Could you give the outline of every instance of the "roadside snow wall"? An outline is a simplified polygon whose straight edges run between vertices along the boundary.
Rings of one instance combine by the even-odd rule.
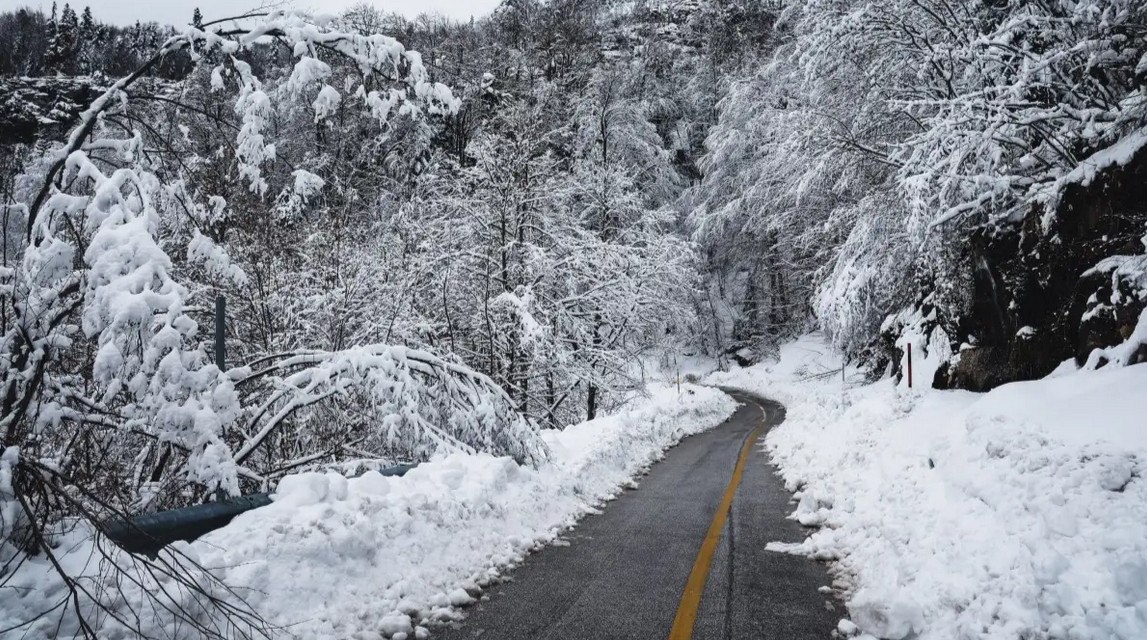
[[[307,473],[283,478],[271,505],[239,515],[228,525],[196,541],[172,545],[230,587],[268,621],[300,639],[352,638],[356,640],[422,638],[430,634],[425,625],[461,617],[457,607],[473,602],[484,587],[535,549],[555,541],[582,517],[633,484],[636,478],[683,437],[715,427],[735,411],[735,401],[715,389],[685,385],[651,387],[651,397],[636,399],[624,412],[544,434],[553,456],[539,467],[521,466],[505,456],[455,454],[424,463],[398,479],[371,472],[351,480],[338,474]],[[66,591],[45,560],[28,556],[8,580],[9,593],[0,602],[0,630],[50,608]],[[193,629],[175,623],[167,612],[129,611],[138,596],[137,586],[109,584],[94,576],[84,580],[104,604],[145,621],[162,638],[198,637]],[[82,576],[99,570],[89,532],[78,530],[63,538],[58,551],[68,569]],[[78,630],[74,617],[56,612],[16,631],[30,638],[70,636]],[[105,615],[93,620],[102,638],[133,638],[117,620]],[[171,588],[172,607],[191,608],[194,596]],[[152,590],[167,589],[169,583],[143,576],[140,583]]]
[[[1142,640],[1147,632],[1147,364],[1078,371],[1069,363],[1046,379],[1004,385],[988,393],[906,389],[887,379],[866,385],[856,371],[845,369],[819,336],[810,336],[782,347],[780,360],[710,377],[709,381],[744,388],[787,404],[787,420],[768,434],[765,445],[799,499],[793,518],[816,529],[803,545],[772,545],[772,549],[832,560],[837,585],[859,630],[846,623],[840,629],[867,638],[934,640]]]

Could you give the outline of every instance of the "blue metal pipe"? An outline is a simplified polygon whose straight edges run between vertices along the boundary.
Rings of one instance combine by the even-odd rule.
[[[224,527],[239,514],[270,504],[272,500],[270,493],[257,493],[217,502],[203,504],[122,519],[117,519],[104,523],[104,534],[119,546],[129,552],[154,557],[160,549],[177,540],[192,541],[209,532]],[[418,464],[395,466],[378,471],[382,476],[401,477]]]

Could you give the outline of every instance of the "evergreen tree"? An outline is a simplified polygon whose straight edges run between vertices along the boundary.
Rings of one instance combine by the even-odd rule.
[[[90,73],[95,70],[96,64],[95,57],[97,42],[99,38],[99,28],[96,24],[89,6],[85,6],[80,21],[77,48],[77,53],[80,70],[84,73]]]
[[[90,7],[85,5],[79,25],[79,31],[81,40],[94,35],[97,29]]]
[[[80,40],[80,30],[79,19],[75,11],[66,3],[62,11],[57,33],[57,70],[66,73],[74,73],[77,65],[77,51]]]
[[[203,21],[201,12],[199,8],[195,7],[193,12],[192,23],[193,26],[198,29],[203,29]]]
[[[57,4],[53,2],[47,25],[48,44],[44,56],[44,66],[46,71],[50,72],[54,71],[59,59],[59,25],[57,19]]]
[[[57,22],[56,17],[56,7],[54,3],[49,23],[49,42],[46,54],[45,67],[49,72],[66,73],[75,71],[76,51],[79,40],[79,21],[76,13],[66,3]]]

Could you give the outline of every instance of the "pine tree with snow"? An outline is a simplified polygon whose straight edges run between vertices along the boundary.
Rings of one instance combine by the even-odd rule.
[[[56,71],[62,57],[62,44],[60,40],[60,27],[58,19],[57,3],[53,1],[46,28],[47,26],[48,42],[44,54],[44,70],[50,73]]]
[[[83,73],[92,73],[95,69],[96,63],[95,59],[100,33],[100,28],[95,21],[89,6],[85,6],[79,23],[77,47],[77,54],[79,70]]]
[[[48,70],[57,73],[74,73],[77,66],[77,52],[80,41],[80,27],[78,17],[67,2],[60,14],[59,22],[52,20],[49,26],[51,37],[46,55],[46,66]],[[55,13],[53,4],[53,17]]]

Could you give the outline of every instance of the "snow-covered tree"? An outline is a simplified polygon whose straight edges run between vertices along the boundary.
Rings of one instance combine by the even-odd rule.
[[[925,308],[953,336],[958,325],[975,316],[972,344],[996,341],[1006,349],[1012,333],[1039,320],[1027,313],[1029,302],[1059,295],[1047,290],[1077,279],[1090,264],[1077,262],[1039,284],[1023,277],[1057,241],[1063,189],[1098,163],[1088,157],[1132,135],[1144,125],[1145,111],[1135,69],[1140,65],[1142,8],[1135,3],[1111,2],[968,5],[943,1],[911,2],[872,3],[799,2],[786,7],[776,27],[784,40],[774,59],[734,88],[721,106],[721,121],[710,136],[703,183],[691,194],[698,237],[717,261],[750,282],[734,288],[746,314],[754,308],[754,255],[772,256],[762,265],[770,275],[780,272],[800,300],[813,299],[818,320],[850,354],[859,354],[879,342],[883,318],[906,307]],[[1033,257],[1014,267],[987,259],[984,247],[1014,242]],[[976,312],[976,305],[996,307],[991,313]],[[1015,275],[1000,275],[1001,269],[1016,269]]]
[[[281,474],[323,462],[419,459],[441,450],[484,450],[532,463],[545,457],[545,446],[502,389],[481,373],[422,350],[345,340],[329,350],[293,343],[225,369],[207,356],[210,337],[200,329],[215,291],[248,286],[250,277],[226,250],[243,221],[239,205],[290,228],[329,190],[337,201],[339,177],[323,171],[334,162],[283,124],[306,121],[321,141],[324,130],[355,122],[386,170],[408,172],[418,168],[418,140],[457,104],[447,87],[430,81],[418,55],[387,36],[346,33],[304,15],[274,13],[224,28],[190,28],[169,38],[136,72],[119,80],[89,106],[65,142],[34,165],[13,209],[26,223],[15,267],[4,269],[0,428],[4,432],[3,495],[5,559],[17,548],[51,553],[45,538],[64,516],[83,516],[98,527],[110,515],[241,490],[239,486],[265,487]],[[207,88],[178,97],[149,95],[141,77],[179,50],[201,61],[211,51],[220,62],[203,72]],[[287,73],[260,78],[246,59],[263,47],[281,47],[292,60]],[[212,112],[184,100],[208,96],[227,109]],[[194,131],[219,145],[198,156]],[[160,102],[169,117],[157,122],[148,96]]]

